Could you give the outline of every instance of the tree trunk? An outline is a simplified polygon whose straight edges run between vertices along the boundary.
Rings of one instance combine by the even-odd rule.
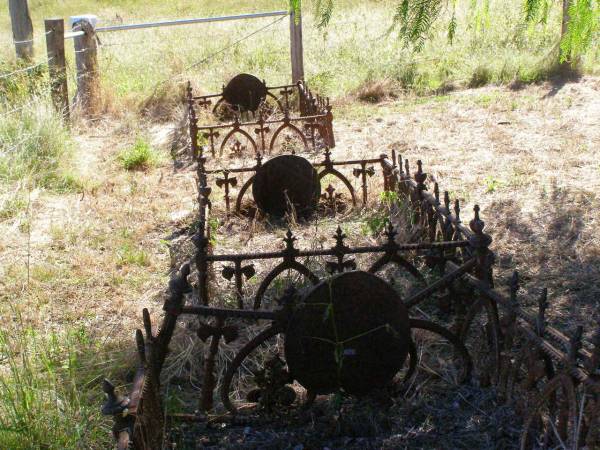
[[[21,59],[30,60],[33,58],[33,28],[28,6],[27,0],[9,0],[9,9],[12,26],[13,37],[17,57]]]
[[[569,12],[569,8],[572,4],[572,0],[562,0],[562,11],[561,34],[561,43],[565,37],[568,30],[570,18]],[[564,60],[561,59],[563,58],[562,48],[559,47],[559,61],[562,60],[559,66],[560,72],[564,75],[570,75],[573,71],[574,63],[571,59],[571,54],[566,54]]]

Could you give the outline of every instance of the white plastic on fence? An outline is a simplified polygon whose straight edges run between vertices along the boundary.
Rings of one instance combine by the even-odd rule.
[[[98,22],[98,18],[96,15],[90,14],[82,14],[84,15],[71,16],[69,19],[69,23],[71,28],[72,28],[78,23],[82,21],[85,21],[91,24],[93,28],[96,28]]]

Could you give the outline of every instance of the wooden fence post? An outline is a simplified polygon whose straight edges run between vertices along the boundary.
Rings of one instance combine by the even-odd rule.
[[[291,55],[292,77],[292,84],[304,79],[303,49],[302,32],[302,27],[301,6],[297,15],[293,9],[290,13],[290,35]]]
[[[94,25],[87,19],[82,17],[73,23],[73,31],[84,31],[83,35],[75,37],[74,43],[76,59],[77,77],[77,85],[76,104],[80,105],[85,115],[90,116],[94,116],[98,114],[101,106],[99,68],[97,58],[97,40]]]
[[[64,41],[64,19],[60,18],[52,18],[44,20],[45,26],[49,75],[51,86],[51,92],[54,105],[57,110],[62,113],[65,118],[69,121],[69,108],[67,78]]]
[[[34,55],[33,42],[33,28],[28,6],[27,0],[9,0],[9,10],[11,19],[13,38],[15,45],[16,54],[18,58],[28,60],[28,61],[32,60]]]

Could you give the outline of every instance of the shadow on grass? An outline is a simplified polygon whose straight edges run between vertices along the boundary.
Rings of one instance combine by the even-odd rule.
[[[512,256],[499,254],[498,271],[501,279],[500,286],[507,286],[512,270],[518,270],[521,276],[523,289],[533,298],[537,298],[544,287],[548,287],[550,304],[549,315],[551,323],[567,333],[572,333],[578,325],[584,325],[587,334],[592,333],[597,325],[600,302],[600,248],[596,242],[586,237],[585,212],[585,198],[570,189],[554,185],[547,194],[542,194],[538,209],[528,217],[524,215],[518,201],[510,200],[493,204],[489,214],[497,217],[495,233],[501,245],[511,249]]]

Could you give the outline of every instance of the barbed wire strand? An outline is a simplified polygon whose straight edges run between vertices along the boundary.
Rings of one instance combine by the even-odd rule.
[[[27,40],[17,41],[13,39],[13,44],[19,44],[32,43],[40,39],[42,37],[34,37],[34,38]],[[52,33],[55,30],[50,30],[42,34],[44,37]]]
[[[0,79],[6,79],[16,75],[20,73],[27,72],[28,72],[34,69],[43,65],[47,65],[49,61],[50,61],[55,57],[51,57],[51,58],[33,65],[20,69],[14,71],[9,73],[2,74],[0,75]]]
[[[4,112],[0,115],[0,118],[3,118],[20,111],[32,105],[37,101],[34,100],[28,101],[30,102],[25,103],[18,107],[8,111]]]
[[[183,75],[187,71],[199,65],[204,63],[218,55],[223,53],[228,50],[236,46],[242,42],[250,38],[272,26],[281,21],[287,17],[287,15],[280,17],[266,25],[256,30],[251,33],[246,35],[230,44],[216,51],[186,67],[181,71],[179,73],[166,78],[163,80],[158,82],[154,87],[154,94],[159,86],[163,84],[173,80]]]

